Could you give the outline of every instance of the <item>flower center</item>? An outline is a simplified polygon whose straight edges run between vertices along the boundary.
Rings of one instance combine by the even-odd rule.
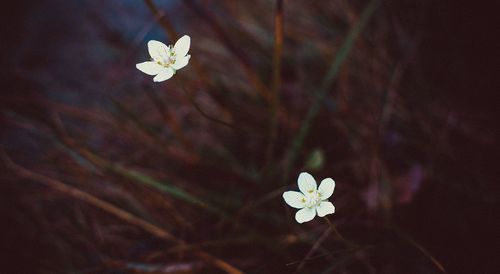
[[[321,201],[321,194],[317,192],[313,192],[312,194],[306,195],[306,196],[303,200],[304,203],[306,207],[311,208],[313,208],[317,206]]]
[[[176,54],[174,50],[171,46],[169,46],[163,51],[165,52],[161,52],[160,55],[161,56],[159,59],[155,60],[157,64],[158,64],[165,67],[169,67],[176,62]]]

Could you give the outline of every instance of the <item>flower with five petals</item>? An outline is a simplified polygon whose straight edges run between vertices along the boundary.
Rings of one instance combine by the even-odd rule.
[[[296,191],[287,191],[283,193],[283,198],[288,205],[294,208],[301,209],[295,214],[295,218],[298,223],[302,223],[310,221],[317,215],[322,217],[335,212],[335,208],[333,204],[327,200],[334,192],[335,182],[332,178],[327,178],[321,181],[319,188],[313,176],[306,172],[301,172],[298,179],[298,184],[300,192]]]
[[[188,64],[190,57],[187,53],[188,53],[190,46],[190,38],[188,35],[184,35],[172,46],[168,46],[161,42],[153,40],[148,42],[148,50],[152,60],[136,64],[136,68],[146,74],[154,76],[153,81],[158,82],[164,81],[169,79],[174,75],[176,71],[182,68]]]

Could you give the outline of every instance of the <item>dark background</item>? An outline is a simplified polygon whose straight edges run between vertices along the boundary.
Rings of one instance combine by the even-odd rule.
[[[454,157],[436,156],[434,168],[446,175],[438,179],[439,183],[424,184],[411,203],[395,208],[395,218],[399,224],[443,264],[449,273],[498,273],[499,221],[499,176],[500,150],[498,145],[499,91],[500,72],[498,10],[489,5],[467,1],[423,1],[419,11],[412,11],[413,6],[405,1],[384,1],[384,8],[403,17],[414,12],[425,14],[419,53],[419,67],[428,90],[426,95],[439,102],[445,111],[452,110],[454,114],[450,121],[465,124],[466,132],[452,129],[448,133],[450,152]],[[32,107],[28,100],[21,102],[4,99],[15,93],[17,98],[47,96],[52,97],[65,96],[56,83],[58,79],[70,86],[79,87],[83,81],[79,77],[86,77],[93,66],[107,66],[106,60],[86,60],[85,52],[76,51],[69,53],[75,61],[62,66],[57,58],[61,51],[65,51],[65,43],[92,43],[92,39],[85,30],[87,22],[80,20],[98,5],[82,1],[33,1],[19,0],[2,3],[1,12],[1,95],[3,107],[24,109]],[[35,273],[46,264],[59,263],[53,256],[53,247],[45,241],[40,240],[40,232],[25,224],[34,216],[23,215],[25,203],[18,199],[30,197],[15,185],[2,182],[0,202],[0,215],[3,220],[1,231],[1,259],[0,273]],[[31,146],[19,139],[16,131],[3,129],[6,118],[2,113],[0,123],[3,146],[16,149],[19,153],[36,155],[39,151],[36,145]],[[27,74],[44,72],[56,76],[42,87],[23,76]],[[84,97],[90,102],[99,100],[101,94],[95,91],[106,83],[88,83],[89,91]],[[104,36],[119,47],[120,40],[113,27],[107,30],[104,26],[96,36]],[[148,13],[142,2],[136,4],[144,15]],[[37,187],[31,187],[29,195],[36,195]],[[47,75],[34,75],[42,79]]]

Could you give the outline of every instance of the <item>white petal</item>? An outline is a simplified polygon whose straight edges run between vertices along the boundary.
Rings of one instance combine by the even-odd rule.
[[[160,61],[164,59],[168,56],[168,48],[164,43],[154,40],[150,40],[148,43],[148,50],[150,55],[153,60]]]
[[[283,193],[283,197],[286,203],[290,206],[294,208],[300,209],[305,207],[305,201],[306,203],[305,197],[302,193],[295,191],[288,191]]]
[[[146,61],[148,62],[144,62],[136,64],[136,68],[146,74],[151,75],[156,75],[161,72],[161,71],[163,68],[162,66],[156,63],[151,61]]]
[[[190,57],[190,55],[186,55],[188,56],[181,57],[177,57],[175,63],[171,65],[174,69],[178,70],[182,68],[188,64]]]
[[[173,76],[174,72],[171,68],[164,68],[158,75],[153,78],[154,83],[155,82],[159,82],[164,81],[169,79]]]
[[[316,216],[316,210],[313,208],[303,208],[296,212],[295,218],[298,223],[302,223],[310,221]]]
[[[298,181],[298,185],[301,192],[305,194],[311,194],[316,191],[317,187],[316,181],[315,180],[312,175],[306,172],[302,172],[299,176]]]
[[[188,53],[190,46],[190,38],[188,35],[184,35],[176,42],[174,46],[174,50],[175,52],[178,57],[182,57],[186,55]]]
[[[321,199],[324,200],[328,199],[333,193],[334,191],[335,186],[335,182],[334,180],[330,178],[327,178],[322,180],[319,187],[318,188],[318,194],[319,194]]]
[[[329,214],[331,214],[335,212],[335,208],[333,204],[330,202],[326,201],[322,201],[316,206],[316,210],[319,217],[323,217]]]

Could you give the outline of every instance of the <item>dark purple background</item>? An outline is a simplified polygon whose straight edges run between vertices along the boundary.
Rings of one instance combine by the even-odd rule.
[[[498,264],[499,228],[498,224],[499,190],[499,102],[498,98],[500,75],[498,9],[468,1],[424,1],[428,14],[421,46],[422,72],[433,95],[446,108],[454,110],[455,119],[468,122],[478,139],[465,138],[460,132],[451,132],[454,161],[436,158],[436,166],[447,173],[440,184],[425,184],[411,204],[397,208],[396,215],[402,226],[443,263],[450,273],[496,273]],[[58,100],[86,105],[101,104],[102,90],[114,93],[127,92],[118,79],[129,79],[128,85],[139,85],[136,71],[129,69],[137,61],[130,58],[133,54],[121,46],[124,42],[142,44],[133,34],[140,32],[139,28],[152,19],[142,1],[33,1],[20,0],[2,3],[1,11],[1,95],[14,94],[22,96],[42,94]],[[18,273],[35,273],[42,256],[49,262],[51,252],[31,228],[17,226],[17,212],[22,212],[23,208],[17,208],[16,189],[1,189],[0,210],[3,222],[0,241],[2,248],[0,273],[13,273],[10,269],[17,269]],[[15,132],[7,132],[1,127],[1,145],[13,147],[36,156],[37,148],[26,146]],[[404,2],[384,1],[396,12],[406,13]],[[103,48],[101,39],[111,39],[111,47]],[[154,26],[149,35],[162,36],[161,31]],[[93,81],[95,74],[104,74],[103,81]],[[124,56],[120,67],[116,67],[116,60]],[[85,89],[85,95],[74,92]],[[117,79],[111,86],[109,80]],[[112,71],[117,75],[108,75]]]

